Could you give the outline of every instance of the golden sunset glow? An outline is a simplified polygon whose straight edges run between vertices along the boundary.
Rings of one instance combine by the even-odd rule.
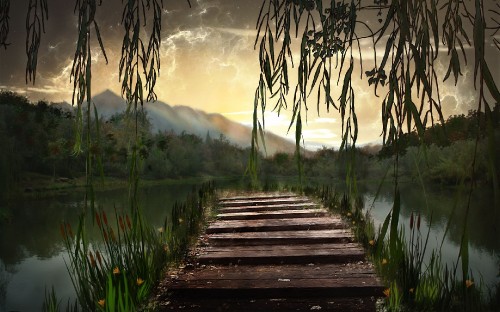
[[[190,9],[186,3],[166,3],[163,14],[164,22],[162,33],[161,60],[161,72],[156,87],[158,99],[171,105],[184,105],[211,113],[219,113],[232,120],[251,126],[254,95],[259,75],[258,53],[253,48],[256,33],[255,26],[260,3],[252,1],[231,1],[197,0]],[[60,15],[51,15],[40,49],[37,81],[34,85],[24,83],[24,70],[25,62],[23,37],[13,39],[9,49],[0,51],[0,88],[13,90],[25,94],[33,100],[44,99],[57,102],[64,101],[71,102],[72,88],[70,77],[76,32],[76,18],[72,14],[71,5],[64,3],[59,7]],[[120,95],[121,84],[119,80],[118,69],[123,32],[120,22],[121,9],[119,5],[105,2],[99,9],[98,20],[109,61],[107,65],[97,43],[93,41],[92,93],[96,95],[108,89]],[[375,96],[373,88],[368,86],[367,79],[360,80],[361,68],[356,63],[355,76],[356,108],[360,129],[358,144],[381,142],[381,132],[380,109],[382,98]],[[322,105],[319,114],[316,110],[316,97],[312,95],[308,100],[307,123],[303,132],[306,146],[313,149],[323,145],[339,147],[340,142],[341,122],[339,113],[331,108],[329,113]],[[476,107],[477,102],[472,81],[472,68],[461,68],[464,76],[459,79],[458,88],[450,80],[440,86],[444,117],[465,112]],[[266,130],[294,140],[293,128],[287,133],[290,121],[290,111],[282,111],[280,115],[271,111],[273,104],[270,100],[266,120]],[[22,6],[15,2],[11,11],[20,16],[13,16],[12,34],[18,33],[24,36]],[[371,40],[361,41],[360,47],[364,52],[363,71],[373,67],[373,56],[371,52]],[[447,71],[447,59],[439,64],[438,71],[443,74]],[[333,90],[333,99],[338,99],[339,88]],[[290,79],[292,90],[296,80],[292,73]],[[494,75],[497,80],[500,72],[496,69]]]

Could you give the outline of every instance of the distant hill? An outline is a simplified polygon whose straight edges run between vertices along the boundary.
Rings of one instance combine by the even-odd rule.
[[[172,131],[176,133],[187,132],[204,138],[208,132],[213,139],[222,134],[231,142],[242,147],[248,147],[251,142],[251,128],[230,120],[220,114],[214,113],[208,113],[185,106],[171,106],[158,100],[157,102],[145,103],[144,108],[151,122],[154,134],[158,131]],[[125,101],[118,95],[109,90],[107,90],[93,97],[99,116],[104,118],[108,118],[117,113],[125,111],[126,107]],[[296,145],[292,142],[272,133],[267,132],[265,136],[267,154],[272,155],[278,152],[294,153]]]

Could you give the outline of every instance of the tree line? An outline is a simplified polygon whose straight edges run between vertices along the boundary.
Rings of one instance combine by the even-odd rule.
[[[77,178],[85,175],[85,155],[88,150],[98,161],[94,163],[95,169],[106,176],[127,179],[133,148],[138,150],[141,177],[147,179],[184,178],[202,176],[243,176],[250,153],[249,149],[234,145],[223,136],[207,133],[205,139],[189,133],[159,132],[154,134],[146,113],[141,113],[138,119],[138,144],[132,144],[129,139],[135,131],[135,122],[123,112],[98,121],[99,126],[90,128],[95,139],[89,145],[83,144],[84,153],[75,154],[73,150],[76,130],[75,116],[72,110],[42,101],[33,104],[25,97],[15,93],[3,91],[0,95],[0,139],[3,151],[0,155],[0,186],[4,194],[14,191],[21,183],[27,173],[36,173],[55,178]],[[426,149],[425,157],[418,156],[418,162],[425,177],[431,180],[448,183],[455,182],[465,174],[470,179],[463,171],[472,160],[474,153],[474,142],[476,137],[484,138],[490,127],[499,137],[500,109],[498,103],[492,112],[493,122],[489,128],[483,112],[469,111],[468,115],[454,115],[449,117],[444,124],[437,124],[427,130],[424,142]],[[333,148],[324,147],[315,152],[307,152],[303,158],[303,173],[305,177],[317,177],[329,179],[342,179],[346,176],[347,164],[351,156],[355,158],[355,172],[358,179],[380,179],[393,160],[395,148],[388,144],[377,151],[368,147],[356,148],[354,154],[341,153]],[[273,177],[293,177],[299,174],[296,165],[296,155],[283,153],[268,156],[258,155],[260,176],[263,180]],[[398,143],[399,147],[402,174],[415,175],[415,158],[422,144],[416,133],[412,132],[404,135]],[[487,173],[488,160],[486,151],[476,160],[479,168],[477,176],[484,180],[491,180]],[[477,149],[482,150],[487,146],[481,139]],[[499,146],[494,154],[500,159]]]
[[[224,136],[207,133],[205,139],[185,132],[178,134],[171,132],[152,133],[150,124],[146,114],[142,112],[138,124],[139,144],[132,144],[129,139],[135,131],[135,122],[123,112],[98,121],[98,126],[90,129],[96,139],[91,142],[82,144],[83,153],[74,153],[76,124],[74,112],[62,106],[52,105],[44,101],[32,103],[25,97],[12,92],[2,91],[0,95],[0,139],[3,151],[0,155],[0,186],[3,191],[13,191],[23,179],[26,173],[35,173],[54,177],[75,178],[85,176],[85,152],[90,152],[98,161],[94,162],[95,170],[102,171],[105,175],[120,178],[127,178],[132,150],[136,148],[140,159],[140,172],[142,177],[148,179],[183,178],[204,175],[221,176],[240,175],[244,172],[248,153],[245,149],[232,144]]]

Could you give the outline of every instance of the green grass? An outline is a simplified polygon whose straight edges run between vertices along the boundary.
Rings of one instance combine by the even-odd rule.
[[[438,250],[428,250],[427,246],[428,234],[421,226],[420,215],[411,215],[410,220],[410,231],[408,239],[400,223],[391,224],[393,219],[389,215],[380,229],[376,231],[368,211],[363,209],[364,205],[361,199],[352,200],[346,195],[341,196],[330,186],[304,189],[306,194],[317,196],[325,207],[341,215],[351,226],[357,240],[364,246],[378,273],[382,278],[387,288],[384,292],[386,296],[384,307],[385,311],[482,311],[488,309],[488,305],[482,291],[481,282],[475,280],[466,267],[465,274],[456,275],[456,266],[450,268],[443,266],[441,256]],[[424,261],[427,253],[430,260]],[[398,207],[393,207],[393,211],[398,211]],[[399,205],[397,200],[395,200],[395,206]],[[391,231],[396,231],[387,235]]]
[[[164,226],[156,229],[143,219],[140,209],[127,214],[116,211],[114,216],[109,216],[103,211],[96,210],[94,215],[82,214],[75,231],[69,223],[62,224],[60,229],[68,255],[67,267],[77,295],[78,308],[84,311],[137,311],[146,301],[159,280],[164,269],[170,264],[183,258],[190,243],[198,232],[205,216],[205,209],[215,199],[215,191],[213,183],[206,183],[199,189],[192,192],[183,203],[174,203],[171,216],[164,221]],[[51,293],[44,304],[52,308],[47,311],[58,311],[55,294]],[[96,228],[101,239],[92,239],[91,234]]]

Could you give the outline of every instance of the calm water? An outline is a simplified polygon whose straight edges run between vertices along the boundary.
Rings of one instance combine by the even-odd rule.
[[[70,297],[74,298],[74,291],[64,261],[66,257],[59,229],[59,225],[62,220],[68,221],[73,225],[77,225],[78,215],[82,211],[83,199],[83,194],[74,194],[55,198],[17,202],[10,210],[12,214],[12,221],[7,224],[0,224],[0,311],[40,311],[44,299],[45,287],[49,290],[53,284],[59,298],[63,299],[64,304]],[[175,185],[149,188],[141,192],[141,199],[146,218],[154,224],[161,226],[165,217],[169,214],[172,204],[176,201],[183,201],[193,187],[192,185]],[[115,208],[127,211],[127,190],[119,190],[97,194],[97,205],[112,214]]]
[[[82,206],[82,194],[41,200],[17,202],[15,207],[11,207],[12,215],[12,222],[0,225],[0,311],[39,311],[44,298],[45,287],[54,286],[59,297],[65,302],[74,295],[73,288],[64,263],[65,254],[59,232],[60,220],[66,220],[75,225]],[[500,268],[500,234],[499,230],[500,218],[499,214],[491,202],[492,194],[485,191],[476,191],[474,195],[469,215],[470,261],[476,280],[481,276],[486,285],[492,286],[500,282],[498,275]],[[451,191],[433,189],[428,191],[427,201],[421,194],[421,190],[411,185],[401,186],[402,197],[401,222],[408,227],[411,212],[421,212],[423,217],[422,228],[429,222],[431,209],[434,215],[429,242],[429,248],[438,248],[441,242],[447,219],[453,209],[456,194]],[[150,221],[160,226],[175,200],[183,200],[192,188],[192,184],[150,188],[142,192],[141,197],[145,214]],[[462,224],[465,212],[464,205],[459,205],[456,209],[454,220],[442,248],[443,260],[450,264],[456,259],[458,253]],[[392,205],[392,187],[383,188],[371,212],[377,225],[383,222]],[[107,210],[120,209],[127,209],[126,190],[98,194],[98,205]],[[376,191],[376,185],[360,186],[367,206],[371,205]]]
[[[441,249],[442,262],[451,268],[457,261],[457,257],[459,253],[466,210],[467,194],[457,194],[457,191],[430,187],[426,188],[427,197],[422,196],[422,189],[418,185],[404,184],[400,187],[401,195],[401,202],[400,225],[404,225],[406,233],[410,233],[410,219],[412,211],[416,216],[420,213],[422,217],[421,230],[422,234],[426,235],[430,224],[430,232],[428,244],[428,251]],[[494,207],[492,191],[478,189],[473,192],[468,216],[469,240],[469,263],[475,281],[483,280],[485,286],[492,287],[500,283],[500,207]],[[381,226],[393,205],[393,186],[382,189],[371,210],[371,214],[377,228]],[[374,200],[374,195],[376,191],[376,185],[362,187],[361,190],[364,195],[365,207],[369,209]],[[454,210],[453,217],[447,234],[441,247],[448,219]],[[460,262],[457,272],[461,272]],[[427,252],[426,256],[430,256],[430,252]],[[430,222],[432,214],[432,224]]]

